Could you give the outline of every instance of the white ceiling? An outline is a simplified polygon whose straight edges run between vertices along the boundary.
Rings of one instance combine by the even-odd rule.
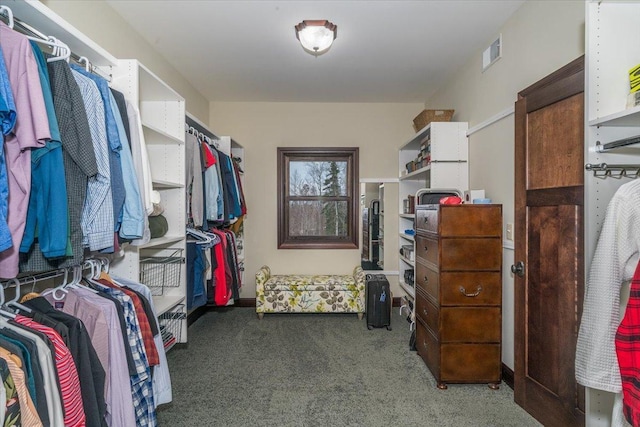
[[[168,60],[189,82],[210,101],[367,102],[424,102],[451,74],[486,47],[498,34],[500,28],[524,0],[364,1],[274,1],[262,0],[246,1],[166,0],[158,1],[136,0],[106,0],[110,5]],[[337,38],[328,52],[316,58],[302,50],[295,37],[294,26],[305,19],[327,19],[337,25]]]

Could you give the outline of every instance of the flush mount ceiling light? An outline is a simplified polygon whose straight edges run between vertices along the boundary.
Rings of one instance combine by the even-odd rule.
[[[296,37],[300,42],[304,50],[316,57],[328,51],[336,37],[337,31],[337,26],[329,21],[327,20],[303,20],[302,22],[295,26]]]

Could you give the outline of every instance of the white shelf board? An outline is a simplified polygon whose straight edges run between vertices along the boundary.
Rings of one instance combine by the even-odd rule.
[[[184,101],[184,98],[164,82],[145,66],[138,62],[139,68],[140,89],[141,99],[148,101]]]
[[[398,180],[402,181],[410,179],[418,179],[427,174],[431,169],[431,164],[429,165],[424,167],[402,176],[398,178],[400,179]]]
[[[152,184],[154,189],[171,189],[184,188],[184,183],[180,183],[168,181],[153,179]]]
[[[400,256],[400,260],[404,261],[404,262],[413,267],[415,264],[415,262],[410,260],[410,259],[403,256]]]
[[[415,236],[404,233],[399,233],[399,236],[404,239],[411,241],[414,241],[414,237]]]
[[[153,296],[153,301],[157,316],[167,312],[185,300],[185,296],[172,296],[161,295],[159,296]]]
[[[399,284],[402,289],[407,295],[413,299],[415,299],[415,288],[406,284],[402,279],[401,281],[400,279]]]
[[[588,121],[590,126],[602,126],[623,127],[640,126],[640,106],[636,106],[636,107],[628,109],[592,120]]]
[[[415,218],[415,214],[399,214],[399,217],[402,218],[409,219],[413,219]]]
[[[414,148],[419,148],[420,144],[430,133],[431,127],[431,123],[418,132],[410,139],[406,142],[400,146],[400,150],[404,150]]]
[[[147,135],[145,138],[145,142],[149,144],[166,143],[168,142],[178,144],[183,144],[183,140],[159,128],[144,121],[142,121],[143,131],[147,131]]]
[[[185,236],[183,235],[181,236],[164,236],[156,239],[152,239],[146,244],[139,246],[139,248],[150,248],[159,246],[163,246],[178,242],[185,240]]]
[[[87,57],[91,64],[97,66],[112,66],[117,64],[118,60],[112,55],[65,20],[39,1],[9,0],[0,0],[0,4],[7,6],[12,10],[14,17],[19,19],[42,33],[56,38],[67,44],[73,53],[78,55]]]

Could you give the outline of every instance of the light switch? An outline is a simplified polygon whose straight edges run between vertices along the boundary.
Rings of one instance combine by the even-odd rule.
[[[513,241],[513,224],[511,223],[507,223],[506,226],[506,240]]]

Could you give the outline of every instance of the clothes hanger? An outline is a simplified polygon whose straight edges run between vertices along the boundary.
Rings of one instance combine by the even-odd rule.
[[[9,7],[5,6],[0,6],[0,14],[4,14],[7,17],[8,21],[8,27],[12,29],[14,28],[14,19],[12,10]]]
[[[48,37],[48,40],[44,40],[36,37],[26,36],[31,40],[51,46],[53,49],[53,53],[55,56],[47,59],[47,62],[53,62],[61,60],[68,62],[71,55],[71,51],[69,47],[64,43],[52,36]]]
[[[84,62],[85,70],[85,71],[90,72],[91,72],[91,65],[87,57],[83,56],[80,56],[77,61],[81,66]]]
[[[59,301],[63,300],[65,298],[65,294],[68,292],[65,288],[68,282],[68,268],[63,269],[64,274],[63,283],[56,287],[45,290],[40,294],[43,296],[50,294],[52,294],[54,300]],[[61,295],[58,295],[58,291],[62,293]]]
[[[5,301],[4,286],[0,286],[0,315],[13,319],[15,319],[16,315],[2,308],[4,305]]]
[[[186,229],[186,233],[191,236],[198,240],[195,244],[208,244],[212,243],[212,241],[211,237],[205,234],[204,233],[193,228],[187,227]]]
[[[5,305],[8,307],[13,307],[28,313],[30,313],[33,311],[29,308],[18,302],[18,301],[21,296],[21,283],[16,277],[12,279],[15,285],[15,295],[13,299],[9,301],[7,301]]]

